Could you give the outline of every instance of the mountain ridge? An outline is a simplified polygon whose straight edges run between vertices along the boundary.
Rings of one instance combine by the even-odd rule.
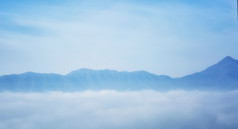
[[[238,61],[229,56],[227,56],[217,63],[211,66],[200,72],[195,73],[191,74],[178,78],[172,78],[166,75],[157,75],[143,70],[130,72],[124,71],[119,71],[107,69],[101,70],[95,70],[84,68],[72,71],[67,74],[63,75],[54,73],[45,73],[27,72],[20,74],[13,74],[0,76],[0,91],[8,90],[11,91],[55,91],[53,90],[66,91],[84,90],[91,89],[95,90],[106,89],[129,90],[152,89],[158,90],[177,89],[237,89],[238,85]]]

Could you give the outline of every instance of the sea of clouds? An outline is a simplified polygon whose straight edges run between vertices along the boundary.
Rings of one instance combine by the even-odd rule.
[[[20,93],[4,92],[0,93],[0,129],[238,129],[238,91],[215,92],[209,91],[176,91],[160,92],[151,90],[135,91],[116,91],[106,90],[104,91],[63,92],[33,93]]]

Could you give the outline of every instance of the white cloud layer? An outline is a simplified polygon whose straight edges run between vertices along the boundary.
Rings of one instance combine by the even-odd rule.
[[[238,128],[238,102],[236,99],[238,96],[238,91],[222,92],[183,91],[160,92],[147,90],[147,91],[122,92],[114,91],[89,91],[69,93],[56,92],[48,93],[0,93],[0,128],[3,129],[84,129],[233,129]]]

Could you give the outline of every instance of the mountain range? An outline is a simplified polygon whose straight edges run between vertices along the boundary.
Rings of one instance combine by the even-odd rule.
[[[156,75],[145,71],[125,72],[127,71],[120,72],[113,70],[94,70],[85,68],[73,71],[65,75],[56,74],[52,73],[40,73],[28,72],[21,74],[16,74],[6,75],[0,76],[0,91],[18,91],[29,92],[34,91],[38,92],[45,91],[70,91],[93,90],[101,90],[105,89],[122,90],[139,90],[143,89],[166,90],[176,89],[193,90],[231,90],[238,89],[238,61],[229,56],[227,56],[216,64],[211,66],[204,70],[193,74],[178,78],[172,78],[166,75]]]

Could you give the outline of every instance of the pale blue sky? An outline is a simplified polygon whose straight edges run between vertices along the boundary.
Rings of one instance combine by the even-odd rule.
[[[66,74],[73,70],[81,68],[104,69],[112,69],[122,71],[128,71],[145,70],[157,74],[165,74],[173,77],[177,77],[200,71],[218,61],[228,55],[238,59],[238,30],[236,14],[236,0],[164,0],[104,0],[100,1],[96,0],[52,0],[50,3],[49,0],[0,0],[0,61],[0,75],[15,73],[22,73],[28,71]]]

